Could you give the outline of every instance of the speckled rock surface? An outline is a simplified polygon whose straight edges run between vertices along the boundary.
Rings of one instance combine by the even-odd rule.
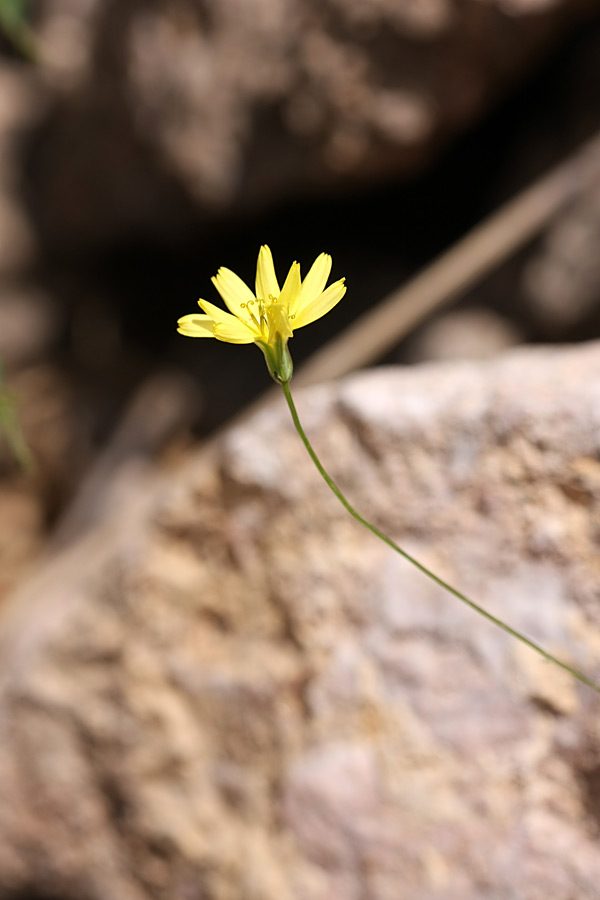
[[[38,222],[48,241],[66,250],[147,235],[169,242],[224,216],[260,210],[273,203],[395,178],[415,171],[486,110],[586,13],[600,8],[598,0],[383,0],[368,3],[348,0],[161,0],[151,3],[53,0],[40,3],[38,21],[48,67],[48,81],[58,89],[38,151]]]
[[[600,897],[599,808],[600,745],[597,696],[576,684],[446,595],[351,520],[318,479],[279,402],[238,427],[152,489],[151,506],[130,520],[122,509],[100,540],[86,544],[23,591],[3,617],[0,661],[0,897],[50,896],[68,900],[236,900],[497,900],[595,900]],[[600,676],[600,345],[516,351],[495,361],[372,371],[297,396],[304,423],[328,468],[361,511],[442,575],[565,659]]]

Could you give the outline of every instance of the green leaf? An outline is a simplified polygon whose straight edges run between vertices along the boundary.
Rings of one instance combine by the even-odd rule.
[[[33,465],[33,457],[24,435],[18,415],[17,406],[14,396],[7,388],[3,379],[2,371],[0,367],[0,444],[4,443],[8,446],[9,452],[23,471],[30,471]]]
[[[29,60],[34,60],[36,56],[35,40],[27,20],[28,8],[28,0],[0,0],[0,29],[20,53]]]

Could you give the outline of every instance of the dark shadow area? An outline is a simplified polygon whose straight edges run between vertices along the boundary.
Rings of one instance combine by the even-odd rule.
[[[578,774],[578,780],[584,807],[591,820],[594,822],[599,833],[600,833],[600,764],[589,768],[579,769]]]
[[[410,183],[361,191],[350,197],[302,200],[274,208],[258,218],[239,217],[189,236],[175,251],[133,241],[94,259],[47,262],[40,278],[69,303],[71,324],[91,297],[107,307],[118,325],[121,343],[108,367],[100,354],[96,368],[72,353],[72,331],[66,330],[60,353],[82,390],[115,398],[99,411],[99,437],[106,432],[124,397],[147,372],[165,363],[185,368],[204,388],[207,400],[198,431],[208,433],[267,386],[262,358],[253,348],[239,348],[175,337],[176,317],[196,309],[196,297],[217,298],[209,279],[220,265],[227,265],[252,283],[258,246],[265,241],[271,246],[282,277],[294,258],[306,269],[322,249],[334,255],[334,276],[345,275],[350,289],[343,303],[315,328],[297,334],[291,347],[297,364],[345,327],[357,314],[370,307],[439,254],[500,205],[568,155],[600,126],[600,109],[594,99],[600,92],[600,17],[581,30],[525,85],[508,97],[495,111],[454,145],[433,168]],[[463,305],[484,302],[515,319],[529,341],[547,341],[550,335],[524,310],[516,283],[520,260],[512,260],[461,301]],[[557,335],[556,340],[579,340],[600,334],[600,314],[595,314],[572,333]],[[401,347],[389,359],[403,361]]]

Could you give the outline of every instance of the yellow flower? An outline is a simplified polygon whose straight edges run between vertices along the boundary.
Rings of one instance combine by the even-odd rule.
[[[318,256],[305,278],[301,281],[299,264],[294,261],[281,290],[276,276],[271,251],[267,246],[261,246],[258,256],[255,293],[233,272],[221,267],[212,281],[230,312],[202,299],[197,302],[205,315],[191,314],[178,319],[178,332],[189,337],[212,337],[225,342],[241,344],[256,343],[263,351],[271,375],[278,382],[289,382],[292,372],[292,363],[286,345],[294,330],[309,324],[329,312],[345,294],[344,278],[324,289],[332,266],[331,256],[323,253]]]

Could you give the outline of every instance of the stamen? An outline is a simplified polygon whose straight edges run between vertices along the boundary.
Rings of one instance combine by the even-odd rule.
[[[254,313],[254,312],[249,308],[255,304],[255,300],[251,300],[246,303],[245,302],[240,304],[240,309],[247,309],[249,315],[252,321],[258,330],[261,331],[261,326]],[[260,301],[259,306],[260,308]]]

